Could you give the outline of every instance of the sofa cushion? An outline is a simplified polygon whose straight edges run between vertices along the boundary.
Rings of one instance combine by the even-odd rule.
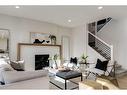
[[[13,69],[18,70],[23,69],[20,64],[20,63],[12,61],[11,60],[10,64]]]
[[[4,82],[4,80],[2,74],[3,71],[13,71],[14,69],[9,65],[11,64],[8,64],[4,58],[0,58],[0,82]]]
[[[0,86],[0,91],[2,89],[3,90],[7,89],[8,90],[13,90],[11,89],[16,90],[22,90],[20,89],[25,90],[27,90],[25,89],[30,90],[36,90],[34,89],[39,90],[39,89],[42,90],[46,90],[50,89],[49,86],[49,77],[47,76],[43,77],[41,77],[28,80],[17,82],[13,83]]]
[[[40,77],[46,76],[48,72],[49,71],[43,70],[40,70],[36,71],[6,71],[2,72],[3,77],[5,84],[8,84],[20,81],[22,81],[35,78]]]

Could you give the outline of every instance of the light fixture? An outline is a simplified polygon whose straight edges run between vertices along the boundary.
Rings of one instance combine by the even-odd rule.
[[[99,11],[100,10],[104,8],[101,6],[98,7]]]
[[[17,9],[21,7],[17,6],[15,6],[16,9],[17,7]]]
[[[69,22],[71,22],[70,18],[68,21]]]

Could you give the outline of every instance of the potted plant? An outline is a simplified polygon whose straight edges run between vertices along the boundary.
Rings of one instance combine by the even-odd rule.
[[[59,56],[60,55],[56,54],[54,56],[49,58],[49,60],[55,61],[53,63],[55,63],[55,69],[58,69],[58,60],[60,60]],[[53,64],[52,65],[53,68]]]
[[[50,35],[49,37],[51,40],[51,44],[57,45],[56,44],[56,36],[54,35]]]
[[[86,64],[87,62],[87,60],[88,56],[84,54],[82,54],[81,58],[81,62]]]
[[[87,60],[88,56],[84,53],[83,53],[80,59],[80,63],[79,61],[80,65],[80,68],[81,72],[85,72],[85,70],[87,66]]]

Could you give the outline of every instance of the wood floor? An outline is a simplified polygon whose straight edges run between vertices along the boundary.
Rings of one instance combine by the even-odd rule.
[[[118,78],[117,79],[119,86],[120,89],[127,89],[127,75],[123,76]]]

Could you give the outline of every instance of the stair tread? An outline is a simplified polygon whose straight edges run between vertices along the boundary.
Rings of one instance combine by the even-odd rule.
[[[103,27],[104,26],[113,18],[110,17],[108,18],[106,18],[106,22],[101,24],[97,25],[97,32],[99,32]]]

